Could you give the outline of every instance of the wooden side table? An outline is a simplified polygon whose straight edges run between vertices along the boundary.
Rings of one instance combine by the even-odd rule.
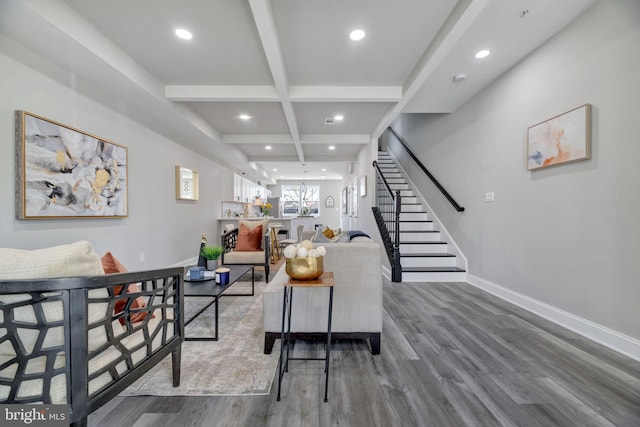
[[[331,330],[333,295],[333,291],[335,283],[333,272],[324,272],[320,277],[314,280],[302,281],[290,278],[284,287],[283,294],[283,306],[281,336],[281,348],[279,362],[279,377],[277,401],[280,401],[282,379],[285,372],[288,372],[288,364],[290,360],[325,360],[325,391],[324,402],[328,402],[328,386],[329,366],[331,343]],[[329,287],[329,299],[328,320],[327,333],[326,354],[324,358],[296,358],[290,357],[291,319],[293,288],[305,288]],[[284,353],[285,339],[285,318],[287,318],[286,345],[286,357]]]

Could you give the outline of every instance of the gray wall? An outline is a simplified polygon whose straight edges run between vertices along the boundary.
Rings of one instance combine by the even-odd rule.
[[[0,161],[0,246],[31,249],[68,243],[82,239],[90,241],[100,255],[111,250],[131,271],[171,265],[191,259],[197,255],[202,231],[211,237],[218,235],[216,219],[220,210],[220,200],[233,198],[233,177],[230,171],[188,150],[130,119],[126,115],[100,105],[73,88],[78,83],[73,75],[66,75],[59,68],[55,79],[35,68],[15,59],[15,49],[9,49],[11,42],[2,37],[0,44]],[[126,219],[15,220],[14,193],[15,170],[14,163],[14,110],[25,110],[102,137],[128,147],[129,215]],[[175,200],[175,164],[200,171],[200,200],[196,202]],[[40,63],[47,71],[55,67],[25,49],[20,53],[29,58],[29,63]],[[140,262],[141,252],[145,252],[146,262]]]
[[[640,338],[640,285],[640,227],[637,222],[640,205],[640,179],[638,129],[640,88],[640,2],[617,0],[600,2],[540,48],[506,73],[496,82],[454,113],[446,115],[404,115],[392,125],[409,143],[416,154],[460,204],[466,207],[466,213],[457,213],[431,185],[419,179],[415,168],[408,167],[415,182],[424,182],[420,189],[468,258],[471,274],[635,338]],[[526,168],[526,133],[529,126],[586,103],[592,104],[592,160],[530,172]],[[495,203],[484,203],[484,192],[495,192]]]

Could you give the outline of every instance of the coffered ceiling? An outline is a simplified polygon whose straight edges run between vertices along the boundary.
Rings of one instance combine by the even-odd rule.
[[[373,142],[400,113],[448,113],[456,109],[588,8],[595,0],[267,0],[1,0],[0,5],[0,32],[78,77],[77,88],[196,151],[212,159],[229,163],[233,169],[270,184],[279,179],[340,179],[360,150]],[[178,28],[188,29],[194,36],[190,41],[177,38],[173,31]],[[350,31],[364,29],[366,36],[360,41],[349,40]],[[473,56],[479,49],[491,49],[491,55],[481,61]],[[465,81],[453,83],[454,75],[465,74]],[[324,123],[338,114],[344,117],[333,124]]]

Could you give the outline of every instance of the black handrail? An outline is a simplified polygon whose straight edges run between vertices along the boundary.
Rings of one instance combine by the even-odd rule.
[[[402,199],[400,190],[396,190],[395,194],[386,180],[376,161],[374,161],[373,166],[376,171],[376,206],[372,207],[373,213],[381,235],[383,242],[391,267],[392,282],[402,282],[402,269],[400,261],[400,227],[399,225]],[[394,233],[394,240],[392,241],[389,234]]]
[[[459,213],[465,211],[465,208],[459,205],[437,180],[427,169],[422,163],[414,154],[410,149],[404,139],[391,127],[387,127],[387,129],[390,133],[394,135],[410,156],[423,171],[431,180],[444,196],[453,206]]]

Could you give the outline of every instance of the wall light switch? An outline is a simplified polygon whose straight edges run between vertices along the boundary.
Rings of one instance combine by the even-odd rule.
[[[139,259],[141,263],[144,263],[146,259],[146,256],[144,252],[141,252],[139,256]]]
[[[488,192],[486,193],[485,194],[485,202],[494,202],[494,192]]]

